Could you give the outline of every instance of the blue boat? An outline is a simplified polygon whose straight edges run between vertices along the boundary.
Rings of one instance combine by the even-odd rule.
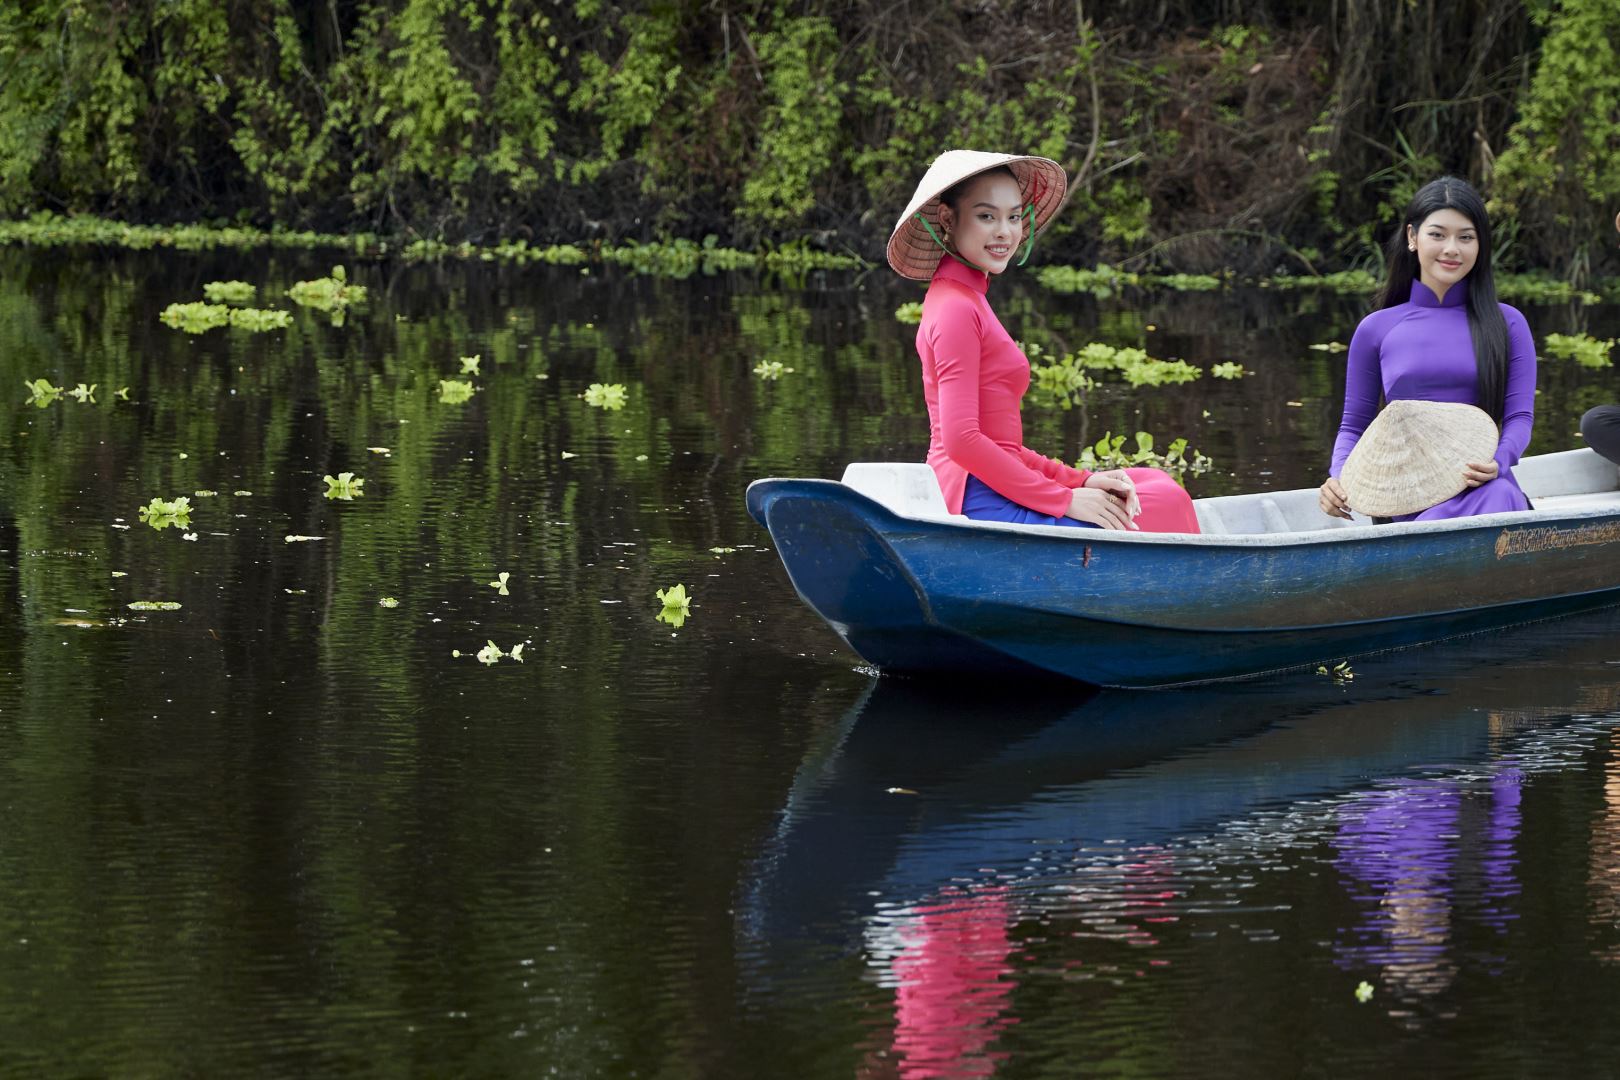
[[[842,481],[768,478],[749,485],[747,509],[770,533],[797,593],[865,660],[884,672],[1047,673],[1106,687],[1161,687],[1254,676],[1620,603],[1620,470],[1588,448],[1524,458],[1514,472],[1536,509],[1446,521],[1385,524],[1322,515],[1314,488],[1195,500],[1202,534],[1141,534],[974,521],[948,513],[931,469],[925,464],[860,463],[849,466]]]

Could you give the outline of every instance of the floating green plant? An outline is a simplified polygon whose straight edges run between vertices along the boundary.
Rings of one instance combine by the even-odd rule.
[[[1354,992],[1358,1002],[1365,1003],[1371,1000],[1374,995],[1374,987],[1369,982],[1361,981]]]
[[[316,535],[292,534],[288,534],[284,537],[284,541],[288,543],[297,543],[317,541],[325,538],[324,536]]]
[[[896,319],[904,324],[915,325],[920,324],[923,312],[923,304],[915,301],[901,304],[894,313]]]
[[[336,476],[328,475],[322,477],[328,489],[323,493],[325,498],[350,501],[363,495],[362,487],[365,481],[351,472],[342,472]]]
[[[1347,270],[1318,275],[1278,275],[1260,280],[1261,287],[1288,290],[1316,290],[1348,295],[1363,295],[1372,293],[1378,286],[1378,276],[1364,270]]]
[[[627,402],[627,388],[621,384],[612,384],[592,383],[581,396],[588,405],[611,411],[622,409]]]
[[[230,308],[228,318],[231,328],[247,330],[253,332],[263,332],[289,327],[292,322],[292,312],[276,309],[240,308]]]
[[[335,265],[328,277],[297,282],[288,289],[288,294],[296,303],[323,311],[339,314],[348,307],[364,301],[366,297],[366,287],[348,283],[344,265]]]
[[[179,610],[182,606],[179,602],[167,601],[134,601],[127,605],[128,609],[138,611],[168,611]]]
[[[208,498],[217,496],[218,492],[211,489],[200,489],[193,492],[193,496],[199,498]]]
[[[152,528],[160,530],[171,527],[180,528],[189,527],[189,516],[192,508],[188,497],[181,496],[167,501],[155,497],[146,505],[138,509],[138,517]]]
[[[1348,345],[1337,341],[1331,342],[1316,343],[1309,346],[1310,350],[1332,353],[1338,353],[1348,351]]]
[[[378,603],[380,607],[391,609],[399,607],[399,602],[396,598],[389,596],[379,598]]]
[[[781,361],[761,361],[752,369],[755,375],[766,381],[776,381],[786,374],[794,373],[794,368],[785,366]]]
[[[1089,372],[1109,373],[1117,376],[1132,387],[1153,387],[1189,382],[1199,378],[1202,373],[1199,368],[1180,360],[1162,360],[1151,357],[1141,348],[1117,347],[1092,342],[1077,352],[1056,360],[1031,367],[1035,385],[1065,407],[1070,407],[1078,396],[1096,384]],[[1032,353],[1032,362],[1039,359],[1041,352],[1038,346],[1030,346],[1026,351]]]
[[[1211,375],[1217,378],[1232,380],[1241,378],[1247,372],[1239,362],[1224,362],[1213,365],[1210,370]]]
[[[679,630],[690,613],[691,596],[689,597],[683,584],[677,584],[666,589],[657,590],[654,594],[662,606],[656,618]]]
[[[1543,344],[1544,351],[1548,356],[1571,359],[1581,366],[1594,369],[1607,367],[1610,363],[1610,351],[1616,343],[1616,339],[1598,339],[1585,334],[1561,334],[1553,333],[1547,335]]]
[[[63,392],[63,388],[51,385],[47,379],[37,379],[35,380],[24,380],[24,384],[29,392],[28,403],[42,409],[59,400]]]
[[[1330,669],[1327,665],[1319,665],[1316,670],[1317,674],[1332,678],[1335,683],[1348,683],[1354,679],[1354,673],[1348,661],[1341,661]]]
[[[1544,274],[1532,273],[1528,274],[1501,274],[1496,277],[1498,299],[1533,303],[1578,302],[1586,304],[1600,303],[1603,298],[1598,293],[1580,288],[1571,282],[1554,278]]]
[[[245,305],[254,299],[258,288],[250,283],[239,281],[217,281],[206,283],[203,287],[204,296],[210,303]]]
[[[508,582],[510,575],[508,572],[500,572],[496,580],[486,583],[491,587],[497,589],[499,595],[504,596],[509,595]]]
[[[187,303],[170,303],[159,316],[160,321],[171,327],[192,334],[199,334],[215,328],[228,325],[230,320],[230,309],[225,305],[196,301]]]
[[[1125,450],[1126,436],[1106,433],[1095,445],[1084,447],[1076,464],[1081,469],[1093,471],[1141,466],[1156,467],[1169,473],[1179,481],[1187,474],[1199,475],[1213,468],[1213,461],[1201,452],[1194,450],[1189,454],[1188,440],[1184,437],[1173,440],[1162,454],[1154,450],[1154,438],[1149,432],[1139,431],[1135,433],[1135,450]]]
[[[476,389],[472,383],[465,381],[440,379],[439,384],[439,390],[440,400],[452,404],[464,403],[471,399]]]
[[[476,355],[460,357],[461,373],[476,375],[480,374],[479,367],[481,360],[481,354]]]
[[[491,640],[487,640],[486,645],[475,654],[475,658],[486,665],[493,665],[504,657],[523,663],[522,653],[526,645],[525,641],[515,644],[510,651],[503,651]],[[452,658],[459,658],[464,654],[458,649],[452,649]]]
[[[1108,266],[1099,265],[1091,270],[1066,266],[1046,266],[1037,271],[1036,278],[1041,285],[1056,292],[1069,293],[1089,293],[1104,299],[1125,287],[1140,284],[1140,275]]]

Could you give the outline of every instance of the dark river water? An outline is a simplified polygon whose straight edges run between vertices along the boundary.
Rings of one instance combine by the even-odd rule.
[[[1620,1048],[1620,618],[1615,610],[1356,661],[1348,684],[1306,672],[1184,691],[1130,694],[1020,685],[941,686],[874,677],[798,599],[742,495],[755,477],[838,475],[848,460],[920,460],[927,437],[911,331],[892,312],[921,294],[886,274],[660,280],[607,269],[351,264],[370,296],[339,324],[283,295],[331,266],[321,253],[118,254],[0,250],[0,1076],[944,1076],[1613,1075]],[[1098,340],[1196,364],[1241,361],[1249,376],[1158,388],[1097,387],[1082,408],[1030,410],[1027,441],[1070,459],[1107,430],[1187,437],[1216,467],[1188,482],[1196,496],[1319,483],[1341,405],[1343,356],[1309,346],[1349,338],[1361,300],[1256,289],[1093,297],[1049,294],[1027,280],[998,283],[996,301],[1013,334],[1060,351]],[[1620,396],[1616,371],[1545,360],[1533,453],[1572,447],[1581,410]],[[259,305],[295,311],[285,330],[170,330],[158,313],[227,278],[259,284]],[[1535,332],[1620,333],[1616,308],[1524,305]],[[190,525],[156,530],[137,510],[185,494]],[[661,622],[656,591],[681,583],[693,599],[684,625]],[[595,409],[580,397],[593,382],[626,387],[622,410]],[[25,381],[96,392],[31,404]],[[324,476],[361,477],[360,498],[327,499]],[[470,401],[442,399],[441,379],[473,382]]]

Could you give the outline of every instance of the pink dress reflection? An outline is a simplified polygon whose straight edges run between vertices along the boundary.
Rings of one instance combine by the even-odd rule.
[[[992,1075],[1008,1054],[991,1050],[1000,1033],[1017,1020],[1003,1014],[1013,988],[1007,959],[1012,947],[1007,933],[1012,915],[1004,887],[946,893],[940,903],[915,909],[915,921],[901,930],[902,949],[891,965],[896,981],[896,1028],[892,1045],[900,1076],[913,1080],[940,1077],[982,1077]]]

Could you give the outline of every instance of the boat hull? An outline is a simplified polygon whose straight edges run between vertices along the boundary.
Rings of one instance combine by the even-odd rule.
[[[1526,513],[1445,522],[1354,528],[1279,537],[1124,536],[1092,530],[1022,529],[900,517],[870,498],[832,480],[759,480],[748,489],[749,512],[769,529],[795,588],[861,657],[882,670],[901,672],[1046,672],[1102,686],[1155,687],[1250,676],[1620,603],[1620,514],[1590,513],[1556,517]]]

